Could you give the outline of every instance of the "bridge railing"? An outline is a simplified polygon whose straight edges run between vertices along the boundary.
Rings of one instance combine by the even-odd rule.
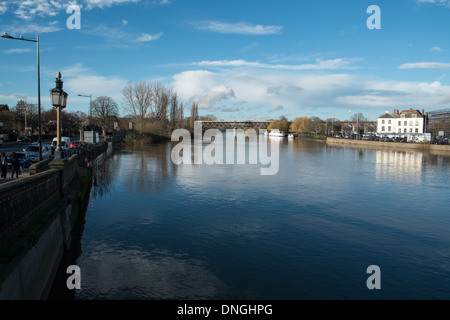
[[[12,183],[7,183],[0,185],[0,241],[4,239],[10,232],[20,232],[26,229],[30,223],[36,219],[39,219],[39,215],[46,213],[48,206],[56,202],[61,194],[60,188],[61,184],[61,177],[60,170],[52,169],[46,171],[29,177],[24,179],[20,179]]]
[[[77,176],[79,165],[84,165],[84,157],[95,157],[107,150],[107,143],[100,143],[96,145],[87,146],[81,150],[80,154],[74,154],[67,160],[58,162],[58,161],[49,162],[45,167],[47,170],[31,175],[25,178],[6,183],[0,185],[0,244],[8,234],[15,234],[24,230],[34,221],[47,213],[47,209],[66,193],[70,185]]]

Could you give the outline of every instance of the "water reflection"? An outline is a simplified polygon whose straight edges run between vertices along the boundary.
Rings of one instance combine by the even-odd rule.
[[[145,193],[153,191],[161,192],[168,183],[177,175],[177,166],[172,163],[170,156],[171,148],[171,144],[157,144],[141,150],[126,150],[127,154],[122,165],[126,172],[124,184],[127,188],[129,192],[134,192]]]
[[[330,147],[318,141],[277,139],[280,155],[280,170],[276,176],[260,176],[260,164],[173,165],[170,155],[174,143],[153,146],[145,150],[126,150],[116,154],[106,162],[112,162],[103,171],[109,178],[96,178],[98,186],[105,185],[102,195],[88,212],[88,221],[83,238],[83,253],[78,262],[83,272],[83,289],[76,294],[79,299],[256,299],[374,298],[365,286],[365,270],[369,264],[378,263],[391,272],[385,274],[385,288],[376,296],[383,298],[416,298],[449,297],[441,276],[448,272],[448,251],[450,219],[448,194],[450,173],[449,157],[417,153]],[[420,201],[410,201],[420,195]]]
[[[94,161],[92,164],[93,168],[92,187],[91,195],[93,200],[97,198],[97,197],[101,197],[110,192],[111,192],[111,185],[115,177],[115,173],[121,164],[121,157],[112,157],[112,159],[108,159],[108,161]]]
[[[122,244],[91,242],[84,250],[89,253],[78,262],[81,269],[90,271],[83,274],[83,282],[90,285],[84,290],[80,290],[77,299],[89,299],[94,296],[98,299],[204,299],[213,297],[220,298],[226,295],[227,287],[222,281],[210,272],[204,262],[200,259],[191,257],[187,254],[170,252],[163,250],[144,250],[138,247],[125,248]]]
[[[424,153],[420,152],[406,152],[394,151],[376,150],[376,179],[381,180],[392,179],[411,184],[420,184],[422,181],[422,174]]]

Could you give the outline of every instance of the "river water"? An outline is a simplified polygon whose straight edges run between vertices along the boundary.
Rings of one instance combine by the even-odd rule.
[[[150,146],[144,150],[124,150],[117,152],[105,161],[94,178],[81,241],[81,254],[77,260],[81,273],[81,289],[76,291],[75,299],[450,299],[450,157],[418,152],[331,147],[320,141],[279,139],[279,169],[276,175],[260,175],[261,164],[176,165],[170,160],[174,142]],[[379,267],[381,289],[369,290],[366,283],[371,274],[366,269],[374,264]]]

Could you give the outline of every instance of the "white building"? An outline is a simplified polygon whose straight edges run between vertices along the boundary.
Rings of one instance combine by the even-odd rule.
[[[377,132],[379,135],[396,134],[396,135],[403,134],[420,133],[424,133],[426,129],[425,126],[425,120],[424,111],[421,112],[418,110],[413,109],[405,110],[399,113],[400,110],[394,109],[394,113],[392,116],[387,110],[386,113],[378,118],[378,123]]]
[[[408,141],[419,142],[431,141],[431,134],[426,133],[427,119],[427,114],[418,110],[413,109],[405,110],[399,113],[400,110],[394,109],[394,113],[392,116],[387,110],[386,113],[378,118],[377,136],[386,136],[390,138],[400,137],[407,138]]]

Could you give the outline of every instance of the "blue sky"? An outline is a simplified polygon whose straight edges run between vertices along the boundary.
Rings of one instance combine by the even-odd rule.
[[[0,31],[18,37],[35,38],[38,33],[40,38],[42,106],[50,109],[49,90],[54,87],[54,79],[58,71],[62,73],[65,89],[69,95],[67,111],[76,110],[88,112],[90,100],[76,95],[110,96],[121,106],[123,102],[122,90],[129,81],[159,81],[174,89],[185,106],[185,115],[189,116],[190,103],[194,100],[199,101],[199,114],[213,114],[219,119],[230,120],[278,118],[283,115],[290,119],[301,116],[333,117],[344,120],[359,111],[373,121],[387,110],[411,108],[429,111],[448,108],[450,101],[450,81],[448,74],[450,67],[450,0],[341,0],[294,1],[290,0],[230,0],[226,1],[204,0],[152,0],[8,1],[0,1]],[[0,38],[0,102],[13,106],[21,99],[37,104],[36,47],[34,43]],[[68,29],[66,23],[71,14],[65,11],[71,3],[81,7],[80,29]],[[377,5],[381,10],[381,29],[370,30],[366,23],[371,15],[366,12],[369,5]]]

